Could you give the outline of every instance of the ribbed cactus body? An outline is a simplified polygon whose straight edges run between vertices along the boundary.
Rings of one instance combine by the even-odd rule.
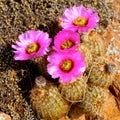
[[[81,39],[82,39],[82,44],[83,44],[89,48],[92,54],[93,58],[97,57],[98,56],[104,55],[105,51],[104,45],[101,37],[98,33],[94,32],[90,32],[87,34],[83,35]]]
[[[89,87],[85,95],[84,101],[80,102],[82,103],[77,103],[78,109],[79,107],[78,111],[80,109],[81,112],[86,113],[93,116],[99,115],[99,114],[101,111],[103,107],[107,97],[107,94],[106,89],[101,88],[101,87],[92,86],[90,87]]]
[[[37,78],[37,85],[31,90],[30,95],[30,97],[31,101],[30,99],[33,108],[36,112],[38,117],[41,118],[43,118],[45,120],[57,120],[62,117],[65,116],[69,109],[69,107],[68,102],[63,99],[59,93],[57,88],[52,84],[47,82],[47,84],[44,80],[44,78],[40,77],[41,78]]]
[[[95,59],[94,63],[93,63],[89,78],[88,82],[98,86],[105,87],[109,87],[111,85],[114,78],[115,73],[114,72],[116,66],[113,66],[113,72],[111,66],[111,62],[107,59],[103,57],[97,57],[99,58]]]
[[[87,47],[81,43],[78,47],[78,50],[80,50],[84,56],[85,57],[86,67],[86,71],[87,73],[90,69],[92,64],[92,56],[91,52],[88,47]]]
[[[59,89],[60,93],[63,97],[69,101],[78,101],[82,99],[84,94],[85,93],[87,84],[86,83],[86,77],[84,76],[82,76],[78,78],[77,77],[76,81],[69,83],[62,84],[62,82],[59,86]]]

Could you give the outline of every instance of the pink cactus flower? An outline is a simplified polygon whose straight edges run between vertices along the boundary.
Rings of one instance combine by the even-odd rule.
[[[71,8],[67,8],[64,12],[62,17],[60,18],[59,19],[61,23],[60,24],[64,29],[68,29],[74,31],[78,31],[80,33],[84,33],[89,30],[91,30],[97,27],[98,23],[96,22],[99,22],[99,18],[98,13],[97,13],[92,9],[94,8],[90,8],[86,9],[83,5],[79,5],[81,6],[76,7],[78,6],[74,6]]]
[[[20,35],[19,36],[19,41],[16,42],[16,45],[12,45],[12,48],[16,50],[12,51],[15,53],[14,58],[16,60],[27,60],[41,56],[45,55],[48,50],[49,52],[49,46],[51,42],[51,38],[50,40],[48,33],[46,33],[42,31],[38,30],[39,31],[31,30],[29,31],[28,31]]]
[[[57,51],[65,51],[72,50],[76,48],[80,42],[80,37],[78,33],[68,30],[63,30],[59,32],[58,32],[56,36],[54,38],[54,44],[53,49]]]
[[[82,75],[86,68],[86,64],[84,58],[84,57],[80,51],[70,51],[70,53],[64,52],[52,52],[54,53],[49,56],[48,57],[49,64],[47,65],[47,69],[48,73],[53,77],[51,78],[60,78],[59,81],[59,82],[63,83],[67,83],[77,80],[74,78],[80,77]]]

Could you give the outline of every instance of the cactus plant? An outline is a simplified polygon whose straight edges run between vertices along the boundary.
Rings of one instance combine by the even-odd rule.
[[[99,115],[99,114],[103,108],[104,105],[108,95],[107,94],[107,90],[103,88],[95,86],[90,86],[87,91],[85,95],[85,97],[84,101],[80,102],[82,103],[78,103],[75,105],[79,108],[78,111],[79,109],[81,113],[85,113],[89,115],[94,116]]]
[[[78,50],[80,50],[82,52],[85,58],[86,66],[86,72],[89,72],[90,69],[92,64],[92,58],[93,60],[91,52],[88,47],[81,43],[80,45],[79,43]]]
[[[117,69],[117,64],[113,62],[109,61],[109,59],[107,59],[104,57],[100,57],[96,58],[93,64],[90,74],[88,82],[93,84],[96,85],[103,87],[109,87],[112,83],[113,80],[115,76],[115,72]]]
[[[82,76],[78,78],[74,81],[70,83],[62,83],[60,84],[58,90],[59,88],[60,93],[63,97],[69,101],[78,101],[82,100],[86,90],[87,86],[86,81],[86,77],[84,76]]]
[[[51,83],[47,81],[46,83],[45,77],[44,79],[42,76],[36,78],[36,83],[35,87],[31,90],[30,95],[30,99],[32,106],[32,108],[36,111],[38,118],[42,118],[46,120],[57,120],[67,114],[67,113],[69,109],[69,103],[62,98],[58,91],[57,87],[56,87]]]
[[[103,42],[101,37],[97,32],[91,31],[92,32],[88,32],[88,33],[81,36],[82,42],[83,45],[87,46],[90,50],[94,59],[95,58],[98,56],[101,56],[105,54],[105,50]]]

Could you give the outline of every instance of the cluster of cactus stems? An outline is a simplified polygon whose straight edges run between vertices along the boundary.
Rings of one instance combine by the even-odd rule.
[[[101,112],[103,108],[106,103],[106,101],[109,101],[108,96],[109,92],[108,91],[109,86],[111,85],[114,79],[117,69],[117,64],[114,62],[105,57],[104,50],[104,46],[99,34],[95,32],[91,31],[93,32],[80,37],[83,38],[82,43],[78,48],[84,55],[87,66],[86,70],[82,76],[78,78],[76,78],[76,80],[69,83],[60,83],[56,85],[56,83],[49,83],[51,82],[42,77],[36,78],[36,83],[35,87],[31,90],[30,95],[30,97],[31,103],[39,118],[42,118],[46,120],[57,120],[61,118],[66,115],[70,117],[72,113],[73,112],[71,112],[73,108],[80,114],[84,114],[92,116],[98,116]],[[105,117],[104,119],[109,119]]]
[[[38,118],[46,120],[59,120],[63,118],[68,119],[75,113],[72,108],[80,114],[85,114],[88,116],[99,116],[109,120],[109,118],[101,113],[107,101],[109,101],[109,95],[108,88],[112,83],[114,79],[116,72],[118,68],[117,64],[113,61],[105,57],[105,48],[104,43],[100,34],[92,30],[97,27],[99,20],[98,12],[97,14],[92,8],[86,8],[82,5],[78,6],[74,6],[65,10],[63,14],[59,19],[60,25],[64,30],[59,31],[54,38],[52,49],[50,49],[50,45],[52,40],[49,36],[47,32],[44,32],[40,30],[37,31],[33,30],[28,31],[23,34],[19,35],[19,39],[20,41],[15,44],[17,45],[12,45],[13,51],[15,53],[14,58],[16,60],[26,60],[34,58],[34,62],[37,62],[38,68],[39,73],[40,71],[40,76],[35,79],[35,85],[30,92],[30,100],[33,110],[37,113]],[[55,78],[59,81],[58,83],[54,82]],[[73,117],[69,119],[74,119]]]
[[[38,118],[42,118],[46,120],[59,120],[62,118],[76,120],[75,116],[79,119],[80,115],[85,115],[84,118],[85,120],[85,116],[91,116],[94,118],[98,118],[102,119],[111,120],[108,116],[103,114],[104,108],[109,101],[109,95],[110,93],[108,89],[109,87],[112,83],[115,77],[118,66],[116,63],[105,56],[105,47],[104,43],[100,34],[95,31],[89,31],[82,35],[80,34],[81,41],[77,48],[77,50],[81,52],[84,55],[86,64],[86,69],[82,76],[78,77],[73,81],[67,83],[63,83],[61,82],[56,84],[55,82],[50,83],[49,78],[50,77],[47,72],[46,68],[47,64],[42,59],[40,61],[38,57],[39,65],[38,63],[39,69],[39,70],[44,77],[41,76],[35,79],[36,83],[32,90],[30,92],[30,99],[33,109],[36,111]]]

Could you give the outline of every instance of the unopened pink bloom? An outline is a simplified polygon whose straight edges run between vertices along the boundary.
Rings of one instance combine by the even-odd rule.
[[[79,34],[70,30],[63,30],[59,32],[58,32],[56,36],[54,38],[54,44],[53,49],[57,51],[65,51],[72,50],[76,48],[80,42],[80,38]]]
[[[97,23],[99,20],[98,12],[97,14],[93,9],[94,8],[89,8],[87,9],[82,5],[78,6],[79,7],[75,6],[71,7],[73,8],[68,8],[64,11],[63,15],[60,19],[61,23],[61,25],[64,29],[68,29],[73,31],[77,31],[81,33],[83,33],[89,30],[96,28],[98,24]]]
[[[19,41],[16,42],[16,45],[12,45],[12,48],[16,50],[12,51],[15,53],[14,58],[16,60],[28,60],[32,58],[37,58],[35,57],[44,56],[42,55],[46,54],[47,51],[49,51],[49,46],[51,42],[51,38],[50,40],[48,33],[46,33],[42,31],[38,30],[39,31],[31,30],[29,31],[28,31],[20,35],[19,36]]]
[[[48,57],[49,64],[47,66],[48,73],[53,77],[51,78],[60,78],[59,81],[59,82],[64,83],[68,83],[75,80],[75,78],[80,77],[83,73],[85,71],[86,65],[84,58],[84,57],[80,51],[70,51],[69,53],[65,52],[53,52],[53,54],[49,56]]]

